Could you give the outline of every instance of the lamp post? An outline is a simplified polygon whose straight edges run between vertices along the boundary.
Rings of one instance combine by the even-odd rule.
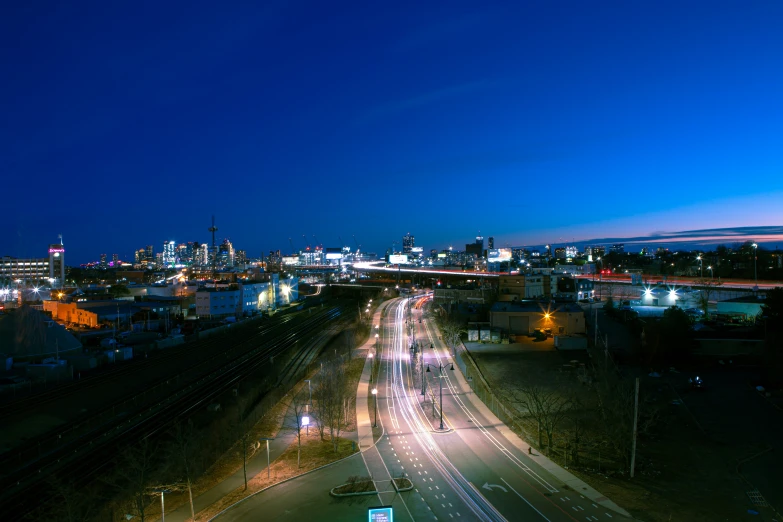
[[[711,265],[707,267],[709,271],[710,269],[711,279],[714,279],[713,268]]]
[[[371,351],[368,355],[368,357],[370,360],[371,366],[370,379],[370,383],[374,382],[373,381],[373,354]]]
[[[700,254],[697,258],[697,259],[700,263],[700,278],[704,277],[703,276],[703,260],[701,255]]]
[[[420,354],[420,366],[421,364],[420,373],[421,373],[422,389],[421,395],[424,396],[426,395],[426,382],[424,368],[424,355],[423,350]]]
[[[268,479],[270,479],[270,459],[269,442],[270,440],[274,440],[274,438],[259,438],[260,441],[266,441],[267,463]]]
[[[752,246],[754,250],[754,282],[757,283],[757,250],[758,246],[757,243],[753,243]]]
[[[309,413],[309,408],[312,404],[312,396],[311,383],[311,379],[306,379],[303,381],[308,383],[309,399],[308,405],[308,410],[307,410]]]
[[[165,510],[164,495],[166,492],[170,492],[170,490],[162,488],[157,488],[152,490],[152,491],[156,493],[160,493],[161,497],[161,522],[165,522]]]
[[[431,372],[430,367],[437,368],[439,369],[440,395],[440,430],[444,430],[443,419],[443,413],[442,390],[442,384],[444,376],[443,371],[446,367],[440,363],[436,366],[427,364],[427,373]],[[451,371],[455,370],[452,363],[449,369]]]
[[[372,390],[372,394],[374,398],[374,406],[375,414],[373,428],[377,427],[377,388],[373,388]]]

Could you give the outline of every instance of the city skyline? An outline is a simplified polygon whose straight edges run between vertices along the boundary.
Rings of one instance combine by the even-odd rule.
[[[502,237],[488,236],[482,239],[493,239],[495,248],[518,248],[539,249],[549,244],[553,249],[559,246],[576,246],[580,251],[587,246],[609,246],[613,244],[626,244],[629,250],[646,247],[654,249],[659,247],[685,251],[712,250],[721,244],[730,248],[750,241],[758,243],[760,247],[772,250],[778,249],[778,243],[783,244],[783,227],[777,226],[762,227],[746,227],[718,228],[672,232],[660,232],[643,236],[607,236],[591,238],[553,238],[549,241],[538,243],[511,243]],[[197,243],[211,250],[210,241],[201,242],[188,240],[164,240],[157,242],[149,242],[136,248],[131,248],[129,254],[108,251],[74,252],[64,244],[68,257],[66,264],[70,266],[93,264],[101,264],[104,260],[109,267],[111,256],[118,256],[120,261],[133,264],[136,252],[152,246],[153,255],[147,261],[154,260],[156,255],[162,254],[164,245],[174,241],[175,247]],[[295,246],[295,250],[290,250],[291,243],[271,247],[260,252],[250,252],[225,238],[216,239],[216,249],[220,249],[228,241],[234,251],[242,253],[243,259],[258,259],[272,252],[280,251],[281,255],[294,254],[304,251],[305,247]],[[451,242],[440,241],[432,245],[423,245],[417,242],[417,246],[423,248],[425,256],[431,250],[439,251],[451,248],[455,251],[464,251],[466,244],[473,243],[478,237],[468,235]],[[362,252],[373,252],[381,257],[394,246],[396,252],[403,252],[403,238],[409,234],[414,237],[412,231],[395,238],[390,238],[385,248],[374,251],[362,248]],[[328,243],[319,241],[317,246],[325,248],[348,247],[352,252],[356,243],[339,245],[339,241]],[[0,251],[0,256],[19,257],[41,257],[37,250],[31,253],[21,254]],[[312,244],[305,245],[313,249],[316,245],[311,235]],[[490,249],[490,245],[486,242],[485,249]]]
[[[419,244],[440,248],[460,244],[479,231],[498,237],[498,245],[544,244],[561,238],[636,237],[659,231],[778,225],[783,194],[781,140],[783,74],[778,34],[783,7],[778,3],[669,6],[610,3],[601,5],[533,6],[496,4],[482,7],[415,5],[381,15],[368,5],[338,7],[315,4],[216,7],[209,4],[122,6],[94,3],[87,17],[67,6],[15,6],[1,22],[8,80],[0,88],[6,124],[0,133],[6,193],[19,196],[5,199],[2,255],[33,255],[61,232],[80,262],[104,252],[129,256],[134,248],[164,240],[207,240],[208,215],[217,214],[222,232],[251,255],[287,247],[289,236],[300,249],[302,233],[327,245],[357,241],[370,251],[382,252],[409,229]]]

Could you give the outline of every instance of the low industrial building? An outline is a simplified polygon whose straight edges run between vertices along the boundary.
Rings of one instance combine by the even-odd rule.
[[[562,277],[557,280],[557,292],[554,296],[556,299],[572,301],[573,302],[580,301],[584,299],[592,299],[594,296],[594,284],[592,280],[584,278]]]
[[[755,320],[762,312],[762,308],[765,302],[765,295],[750,295],[717,302],[716,313],[726,315],[741,315],[744,320]]]
[[[585,318],[583,309],[574,303],[564,303],[554,304],[546,302],[530,301],[520,301],[516,302],[496,302],[490,310],[490,324],[492,328],[499,328],[507,335],[528,335],[539,329],[543,331],[550,329],[553,335],[572,335],[585,333]]]
[[[644,289],[641,296],[640,304],[644,306],[651,306],[668,307],[677,306],[681,308],[698,308],[699,304],[701,292],[686,287],[674,288],[660,285]]]
[[[143,323],[151,317],[162,317],[181,313],[180,303],[176,301],[139,301],[117,300],[71,302],[43,301],[43,311],[51,313],[52,317],[61,321],[85,327],[96,328],[102,323],[111,323],[120,327],[127,326],[133,321],[134,316],[142,315],[143,319],[137,322]]]
[[[241,282],[226,284],[217,283],[210,287],[203,288],[196,292],[196,314],[201,317],[222,317],[251,315],[290,304],[298,299],[298,278],[292,277],[280,280],[278,274],[270,274],[269,280],[262,282]]]

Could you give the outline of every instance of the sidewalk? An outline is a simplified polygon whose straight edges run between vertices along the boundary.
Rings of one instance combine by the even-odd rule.
[[[590,500],[624,516],[633,518],[628,512],[581,480],[531,447],[528,443],[523,440],[495,415],[477,395],[464,376],[463,371],[465,364],[462,358],[467,350],[461,342],[457,350],[456,365],[459,371],[455,371],[454,375],[461,389],[465,391],[465,396],[470,402],[493,427],[526,457],[533,461],[562,483]],[[437,348],[443,350],[447,358],[453,358],[448,349],[441,346]],[[439,336],[438,342],[442,345],[442,341]]]
[[[218,501],[237,488],[244,486],[244,474],[241,467],[239,470],[210,489],[194,498],[194,505],[196,514]],[[292,430],[281,429],[274,440],[269,442],[269,460],[272,464],[288,447],[296,441],[296,433]],[[266,471],[267,465],[266,445],[264,443],[252,458],[248,460],[247,467],[248,482],[259,473]],[[172,512],[166,512],[166,520],[171,520],[177,522],[183,522],[191,518],[189,501]],[[293,415],[290,406],[286,413],[283,426],[290,425]]]
[[[358,349],[361,356],[364,350],[365,364],[357,387],[356,400],[356,411],[357,431],[360,451],[368,472],[372,478],[379,492],[378,497],[379,505],[391,505],[396,508],[395,513],[395,519],[408,520],[408,509],[394,489],[391,473],[384,462],[375,444],[373,436],[372,419],[368,399],[370,388],[370,374],[373,360],[366,356],[376,343],[372,332],[366,343]],[[390,301],[384,301],[373,316],[373,331],[374,333],[374,325],[379,325],[382,312]],[[380,357],[382,353],[377,353],[374,357]],[[379,427],[383,426],[379,416]],[[384,435],[380,436],[379,443],[383,439]]]

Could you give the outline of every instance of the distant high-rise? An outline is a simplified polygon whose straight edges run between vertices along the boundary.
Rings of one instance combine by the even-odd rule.
[[[48,249],[49,257],[49,277],[54,288],[59,285],[62,289],[65,281],[65,266],[64,257],[65,251],[62,239],[62,235],[59,235],[60,243],[58,244],[50,244]]]
[[[100,266],[102,267],[106,267],[107,265],[107,254],[103,253],[104,254],[100,254]]]
[[[203,243],[198,246],[197,251],[196,258],[194,262],[197,266],[207,266],[210,264],[209,247],[208,243]]]
[[[163,251],[162,260],[163,264],[167,267],[173,267],[176,261],[176,245],[175,241],[165,241],[163,245]]]
[[[153,263],[155,259],[153,245],[148,245],[146,246],[145,259],[146,259],[148,263]]]
[[[610,246],[610,252],[620,253],[624,253],[624,244],[614,244]]]
[[[234,266],[235,256],[235,252],[232,244],[229,239],[226,238],[221,244],[218,249],[218,264],[229,267]]]
[[[415,237],[408,232],[402,239],[402,253],[410,253],[415,245]]]
[[[476,239],[475,244],[480,246],[479,247],[483,252],[484,244],[484,240],[483,236],[477,236]]]
[[[495,247],[495,243],[493,235],[488,238],[488,249],[494,249]]]
[[[119,262],[119,258],[118,254],[114,253],[113,255],[112,253],[112,266],[118,266]]]
[[[235,264],[238,266],[244,266],[247,262],[247,258],[246,251],[244,250],[238,250],[236,251],[235,260]]]

